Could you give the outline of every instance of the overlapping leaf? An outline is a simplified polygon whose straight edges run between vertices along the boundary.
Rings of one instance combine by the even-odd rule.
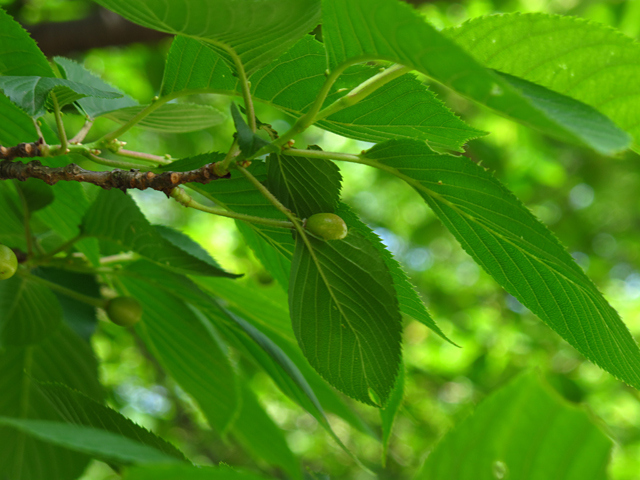
[[[208,105],[166,103],[137,123],[136,127],[146,130],[164,133],[183,133],[205,129],[222,123],[225,119],[224,115],[218,110]],[[131,106],[108,112],[102,115],[123,125],[143,110],[146,106]]]
[[[474,260],[501,285],[586,357],[604,369],[636,388],[640,388],[640,349],[619,316],[549,230],[526,209],[509,191],[484,169],[466,158],[437,154],[418,142],[393,141],[373,147],[365,156],[371,163],[403,179],[416,189]]]
[[[382,457],[382,465],[386,465],[386,459],[394,423],[397,416],[402,405],[404,396],[404,390],[405,376],[404,365],[401,364],[397,378],[388,403],[384,408],[380,409],[381,424],[382,430],[382,444],[383,448]]]
[[[7,345],[22,346],[39,342],[51,335],[58,327],[62,319],[62,311],[58,300],[49,288],[40,284],[35,281],[25,277],[16,275],[10,279],[0,282],[0,345]]]
[[[223,464],[218,467],[175,465],[149,465],[132,467],[125,472],[124,480],[176,480],[180,479],[199,480],[273,480],[273,476],[269,479],[251,472],[239,471]]]
[[[424,140],[435,146],[454,150],[458,150],[469,140],[480,136],[484,133],[470,127],[448,110],[427,87],[410,75],[405,75],[385,85],[359,103],[330,116],[317,124],[321,127],[333,132],[360,140],[375,142],[396,138],[412,138]],[[300,116],[309,108],[325,81],[326,55],[323,45],[310,36],[306,36],[279,58],[250,77],[252,94],[254,98],[280,109],[296,117]],[[174,41],[168,57],[163,81],[162,94],[167,95],[185,90],[208,91],[232,95],[240,93],[237,82],[230,69],[216,53],[194,40],[178,36]],[[344,94],[344,89],[351,89],[378,72],[377,68],[361,66],[349,68],[333,87],[325,104],[332,102]]]
[[[633,135],[636,144],[640,144],[640,84],[637,80],[640,76],[640,43],[605,25],[574,17],[536,13],[521,14],[517,13],[475,18],[459,27],[442,31],[468,51],[481,63],[498,71],[517,76],[590,105],[611,118],[620,127]]]
[[[82,231],[85,235],[97,237],[117,243],[121,248],[133,250],[142,256],[166,268],[182,273],[233,277],[237,276],[226,272],[214,265],[190,254],[185,250],[164,239],[148,222],[131,197],[121,192],[104,190],[99,193],[97,198],[87,211],[83,220]]]
[[[187,393],[191,395],[198,404],[210,423],[218,432],[223,433],[233,424],[240,402],[236,380],[236,375],[225,352],[185,303],[159,289],[153,282],[163,277],[161,268],[150,265],[146,269],[156,273],[148,277],[149,281],[137,278],[122,277],[122,284],[126,290],[126,294],[135,297],[143,307],[143,317],[136,329],[151,352]]]
[[[45,113],[45,105],[50,98],[51,93],[55,94],[60,107],[85,97],[90,96],[104,98],[116,98],[122,95],[112,91],[100,90],[80,83],[58,78],[31,76],[8,76],[0,78],[0,88],[9,99],[32,117],[39,117]]]
[[[0,44],[0,75],[11,75],[26,76],[35,75],[45,77],[54,77],[54,74],[46,58],[35,42],[24,29],[24,28],[2,9],[0,9],[0,31],[2,31],[2,41]]]
[[[0,397],[0,415],[5,417],[50,420],[59,420],[58,414],[39,392],[31,378],[44,381],[62,383],[80,391],[95,399],[102,399],[102,391],[97,378],[97,364],[89,345],[72,332],[66,325],[62,325],[51,337],[37,345],[24,348],[10,347],[0,351],[0,389],[3,393]],[[18,433],[13,428],[3,427],[0,430],[0,471],[9,475],[14,480],[40,480],[44,478],[54,478],[62,480],[71,480],[77,478],[89,462],[89,458],[85,456]]]
[[[133,3],[127,0],[96,0],[102,5],[138,24],[160,31],[192,37],[235,52],[249,73],[260,67],[286,50],[297,40],[310,31],[320,22],[320,0],[265,0],[258,2],[251,0],[238,0],[231,2],[220,0],[174,0],[166,2],[160,2],[156,0],[139,0]]]
[[[543,97],[543,105],[538,104],[539,96],[527,96],[498,74],[485,68],[453,41],[433,28],[409,6],[395,0],[354,0],[347,2],[339,0],[324,0],[323,5],[323,37],[327,51],[330,68],[334,69],[347,62],[383,58],[411,67],[464,95],[487,106],[508,117],[559,138],[592,148],[601,153],[610,154],[629,148],[630,137],[606,117],[597,111],[569,98],[565,98],[562,103],[563,115],[557,115],[553,109],[545,108],[550,100]],[[580,111],[589,113],[589,125],[594,125],[607,134],[591,138],[592,128],[584,129],[585,121],[574,123],[571,119],[581,119]],[[574,109],[574,114],[567,115],[566,109]]]
[[[381,255],[362,234],[352,230],[343,240],[323,241],[308,235],[308,243],[297,237],[289,287],[289,304],[294,331],[302,349],[311,364],[327,381],[346,394],[367,404],[381,406],[386,404],[396,379],[401,358],[401,318],[391,275]]]
[[[554,479],[559,480],[603,480],[608,477],[606,473],[612,442],[591,420],[586,412],[564,401],[534,376],[530,374],[522,376],[494,393],[480,404],[474,414],[464,420],[445,436],[428,457],[421,472],[416,476],[416,480],[494,480],[498,478],[512,478],[522,480]]]

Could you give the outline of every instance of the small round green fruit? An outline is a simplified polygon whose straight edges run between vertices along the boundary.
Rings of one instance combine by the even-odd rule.
[[[0,280],[5,280],[10,278],[14,275],[17,270],[18,265],[18,261],[16,256],[12,249],[4,245],[0,245]]]
[[[306,222],[305,227],[309,232],[326,240],[339,240],[345,238],[349,232],[346,224],[342,218],[337,215],[330,213],[319,213],[311,216]]]
[[[108,302],[105,308],[107,315],[112,322],[123,327],[130,327],[137,323],[142,318],[142,308],[140,304],[136,299],[129,297],[117,297],[108,301]]]

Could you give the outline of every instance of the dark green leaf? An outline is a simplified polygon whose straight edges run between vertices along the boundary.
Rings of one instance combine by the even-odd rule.
[[[134,8],[128,0],[97,0],[101,5],[112,10],[130,20],[143,26],[173,34],[182,34],[205,42],[228,51],[232,50],[238,55],[246,70],[250,72],[266,64],[272,59],[288,49],[294,42],[314,28],[320,22],[320,0],[265,0],[257,3],[252,0],[237,0],[231,3],[223,0],[175,0],[171,2],[159,3],[153,0],[137,0]]]
[[[49,288],[25,277],[17,275],[11,278],[0,282],[0,345],[27,345],[39,342],[51,335],[58,327],[62,319],[62,311],[58,300]]]
[[[636,144],[640,144],[640,83],[636,81],[640,74],[640,46],[637,41],[604,24],[592,22],[576,17],[536,13],[518,14],[497,15],[475,18],[459,27],[442,31],[471,53],[482,64],[508,74],[517,76],[590,105],[611,118],[618,126],[632,134]]]
[[[549,230],[526,209],[518,199],[483,168],[466,158],[435,154],[420,142],[392,141],[374,147],[365,154],[371,163],[403,179],[414,187],[476,262],[512,295],[539,317],[587,358],[602,368],[636,388],[640,388],[640,349],[619,316]]]
[[[24,210],[13,182],[8,182],[4,181],[0,183],[0,210],[2,213],[2,220],[0,223],[0,243],[13,247],[19,248],[26,252],[25,230],[24,223]]]
[[[116,411],[95,401],[87,396],[63,385],[47,383],[41,383],[37,385],[39,390],[59,414],[61,419],[71,424],[86,426],[113,433],[133,441],[147,446],[170,457],[182,461],[188,461],[183,453],[166,441],[140,426]]]
[[[240,402],[235,373],[225,352],[214,337],[193,313],[185,303],[163,292],[160,296],[154,282],[164,283],[172,278],[170,274],[166,280],[161,269],[148,265],[145,270],[155,273],[148,276],[149,281],[122,276],[121,282],[125,289],[122,293],[136,298],[143,308],[143,317],[135,328],[149,349],[163,366],[181,386],[199,405],[212,427],[222,434],[232,425],[236,417]]]
[[[102,391],[97,378],[97,364],[90,347],[88,343],[81,339],[63,324],[50,338],[37,345],[24,348],[9,347],[0,352],[0,405],[0,415],[5,417],[38,419],[59,421],[59,416],[42,395],[31,378],[46,381],[63,383],[96,399],[102,399]],[[84,455],[43,442],[18,432],[12,428],[2,427],[0,431],[0,471],[9,476],[13,480],[41,480],[45,478],[60,480],[72,480],[78,478],[90,460]]]
[[[211,266],[217,269],[221,269],[220,266],[201,245],[193,240],[185,234],[179,231],[166,226],[158,225],[153,225],[154,229],[159,233],[161,237],[176,247],[186,252],[190,255]]]
[[[348,395],[367,404],[381,406],[386,404],[396,379],[401,357],[401,318],[391,276],[381,255],[360,232],[351,231],[344,240],[324,241],[308,236],[308,244],[298,237],[292,265],[289,292],[290,311],[294,330],[302,349],[312,366],[331,384]]]
[[[37,140],[38,135],[31,117],[17,107],[5,96],[0,93],[0,144],[7,146],[13,146],[23,142],[31,142]]]
[[[0,77],[0,88],[9,99],[32,117],[39,117],[45,113],[45,105],[51,92],[55,93],[60,107],[85,97],[90,96],[105,98],[116,98],[122,95],[116,92],[100,90],[77,82],[56,78],[33,76],[11,76],[9,77]]]
[[[235,103],[231,103],[231,113],[237,132],[238,145],[244,157],[249,157],[265,146],[269,144],[269,143],[254,133],[249,127],[242,116]],[[273,147],[274,151],[279,150],[275,147]]]
[[[480,404],[473,414],[451,430],[429,455],[421,472],[416,476],[416,480],[494,480],[498,478],[525,480],[543,479],[566,480],[605,480],[612,442],[599,428],[594,425],[586,412],[564,401],[534,376],[530,374],[522,376],[494,393]]]
[[[592,112],[590,124],[594,123],[610,134],[606,137],[591,138],[592,127],[584,130],[580,115],[585,109],[583,104],[568,97],[557,103],[557,97],[543,98],[542,104],[538,103],[539,96],[527,96],[498,74],[485,68],[453,41],[430,25],[408,5],[394,0],[326,0],[323,4],[323,38],[327,50],[330,69],[335,69],[346,62],[361,61],[374,58],[392,60],[417,70],[460,93],[510,118],[538,129],[555,137],[590,147],[601,153],[610,154],[629,148],[630,137],[614,125],[603,115]],[[562,114],[557,116],[558,110],[548,108],[551,102],[562,105]],[[581,120],[575,123],[571,120]]]
[[[267,187],[285,206],[297,214],[299,218],[304,219],[316,213],[333,213],[339,200],[342,177],[338,167],[332,161],[315,160],[307,158],[272,154],[267,159],[268,182]]]
[[[208,105],[166,103],[134,125],[140,129],[164,133],[182,133],[206,129],[221,124],[225,119],[224,115],[218,110]],[[143,110],[147,106],[132,106],[104,113],[103,116],[121,124],[125,124]]]
[[[384,408],[380,409],[381,425],[383,434],[382,439],[383,450],[382,455],[382,465],[386,465],[386,458],[388,453],[388,449],[394,422],[403,402],[405,374],[404,369],[404,365],[400,365],[399,372],[395,384],[390,396],[388,404]]]
[[[13,181],[25,202],[30,213],[44,208],[54,201],[54,195],[52,187],[42,181],[41,179],[30,178],[23,182],[19,181]]]
[[[84,216],[82,232],[86,235],[93,236],[115,242],[124,250],[132,250],[144,257],[168,269],[181,273],[233,277],[238,276],[226,272],[208,262],[196,257],[165,239],[151,226],[132,199],[127,195],[115,190],[102,190]]]
[[[175,465],[159,465],[139,466],[128,469],[123,480],[270,480],[265,477],[257,475],[253,473],[233,469],[223,464],[218,467],[197,466]]]
[[[99,90],[118,93],[120,98],[109,98],[87,97],[77,100],[77,102],[90,118],[95,118],[107,112],[137,105],[135,100],[93,74],[78,63],[72,60],[61,57],[54,57],[55,62],[66,79],[92,87]]]

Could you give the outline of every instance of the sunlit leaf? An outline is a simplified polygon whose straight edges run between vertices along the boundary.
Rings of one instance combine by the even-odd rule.
[[[182,133],[206,129],[220,124],[225,120],[225,116],[218,110],[208,105],[166,103],[134,125],[140,129],[164,133]],[[123,125],[143,110],[146,106],[131,106],[108,112],[102,115]]]
[[[45,56],[40,50],[37,45],[24,28],[2,9],[0,9],[0,29],[2,32],[2,42],[0,42],[0,75],[21,76],[35,75],[45,77],[54,77],[54,74]]]

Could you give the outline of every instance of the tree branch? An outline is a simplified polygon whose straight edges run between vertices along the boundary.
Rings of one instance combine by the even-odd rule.
[[[5,160],[10,161],[16,158],[28,158],[42,156],[42,152],[40,147],[45,143],[41,137],[38,141],[29,143],[21,143],[12,147],[5,147],[0,145],[0,160]]]
[[[61,181],[74,181],[90,183],[106,189],[118,188],[123,191],[130,189],[144,190],[149,188],[163,192],[168,196],[173,188],[184,183],[200,183],[205,184],[220,178],[227,178],[231,175],[223,176],[217,175],[213,169],[213,164],[208,164],[198,169],[184,172],[165,172],[158,174],[148,171],[141,171],[136,169],[126,170],[117,169],[109,171],[97,172],[84,169],[75,164],[71,164],[57,168],[44,166],[37,160],[27,163],[5,161],[0,162],[0,180],[15,179],[23,181],[29,178],[37,178],[51,185]]]

